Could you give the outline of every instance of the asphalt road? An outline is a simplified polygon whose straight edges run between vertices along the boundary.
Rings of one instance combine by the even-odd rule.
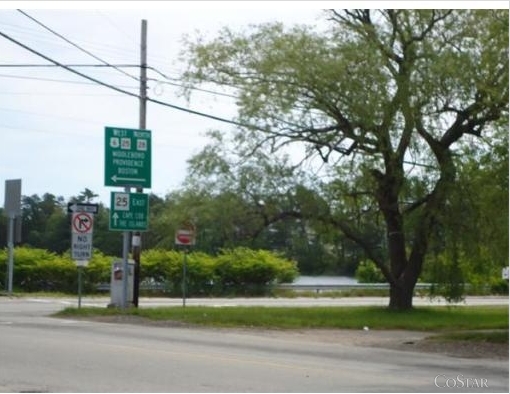
[[[375,392],[508,392],[508,360],[451,358],[447,356],[358,345],[345,340],[333,341],[323,337],[290,332],[147,326],[91,322],[51,318],[49,314],[66,306],[62,301],[0,297],[0,392]],[[466,388],[476,383],[480,387]],[[338,339],[345,334],[337,332]],[[371,330],[367,335],[375,335]]]

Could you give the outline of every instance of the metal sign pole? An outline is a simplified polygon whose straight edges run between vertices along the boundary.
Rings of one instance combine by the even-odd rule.
[[[122,308],[127,308],[128,304],[128,272],[129,268],[128,264],[129,244],[129,237],[130,233],[126,231],[123,234],[123,278],[122,276],[123,284],[123,291],[122,304]]]
[[[79,310],[81,308],[82,290],[82,272],[83,268],[82,266],[78,266],[78,306]]]
[[[21,217],[21,179],[5,180],[5,195],[4,212],[8,218],[8,233],[7,237],[8,255],[8,262],[6,282],[7,291],[9,295],[12,295],[13,287],[14,254],[14,222],[16,217]]]
[[[129,252],[130,232],[124,230],[123,235],[123,251],[122,255],[123,259],[123,275],[122,279],[123,281],[122,304],[122,308],[127,308],[128,304],[128,276],[129,272],[128,259]],[[125,187],[125,192],[129,194],[131,190],[130,187]]]
[[[8,276],[7,291],[9,295],[12,295],[13,287],[13,268],[14,242],[13,237],[14,239],[14,216],[9,214],[8,235]]]
[[[141,20],[141,45],[140,68],[140,84],[139,129],[146,129],[147,95],[147,20]],[[133,303],[134,307],[138,307],[139,301],[140,270],[141,244],[141,240],[142,240],[140,232],[135,232],[133,238],[133,258],[134,262],[133,285]],[[143,193],[143,188],[140,187],[135,190],[139,193]]]
[[[187,306],[186,305],[186,276],[187,254],[187,250],[185,246],[184,248],[183,267],[182,289],[183,301],[183,307]]]

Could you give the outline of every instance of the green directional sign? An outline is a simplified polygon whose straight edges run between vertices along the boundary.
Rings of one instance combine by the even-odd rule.
[[[111,127],[105,127],[105,186],[119,186],[149,188],[151,187],[151,130],[130,129]]]
[[[110,230],[125,231],[146,231],[148,228],[149,207],[148,194],[141,193],[111,192],[111,199],[109,225]]]

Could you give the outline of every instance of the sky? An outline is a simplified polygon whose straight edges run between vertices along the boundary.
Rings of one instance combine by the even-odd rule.
[[[277,21],[287,24],[307,24],[321,28],[324,24],[320,9],[333,7],[340,2],[141,2],[68,1],[45,2],[1,1],[0,6],[0,32],[25,45],[63,64],[101,64],[97,57],[110,64],[135,65],[140,64],[140,41],[141,19],[148,20],[148,66],[158,71],[149,71],[148,97],[222,118],[234,119],[236,111],[234,99],[215,94],[195,91],[189,103],[177,94],[179,88],[168,83],[179,76],[186,65],[179,60],[183,37],[198,32],[212,39],[224,25],[238,31],[249,25]],[[51,193],[67,200],[88,188],[100,196],[95,200],[109,205],[110,193],[123,188],[105,186],[104,173],[105,127],[139,128],[139,99],[112,90],[58,67],[21,67],[22,64],[51,64],[0,35],[0,205],[4,204],[4,180],[22,178],[22,195]],[[152,188],[144,191],[154,193],[161,197],[181,186],[186,174],[186,160],[201,150],[208,141],[204,133],[210,129],[231,130],[231,125],[148,102],[147,107],[146,128],[152,132]],[[122,72],[113,68],[81,67],[75,69],[89,76],[135,94],[139,92],[139,67],[121,67]],[[84,52],[38,24],[34,19],[89,53]],[[507,2],[491,2],[505,6]]]

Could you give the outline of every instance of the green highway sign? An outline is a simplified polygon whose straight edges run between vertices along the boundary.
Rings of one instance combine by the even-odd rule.
[[[146,231],[148,228],[149,207],[148,194],[139,193],[117,192],[111,192],[111,199],[109,225],[110,230],[123,231]]]
[[[151,130],[130,129],[111,127],[105,127],[105,186],[119,186],[149,188],[151,187]]]

